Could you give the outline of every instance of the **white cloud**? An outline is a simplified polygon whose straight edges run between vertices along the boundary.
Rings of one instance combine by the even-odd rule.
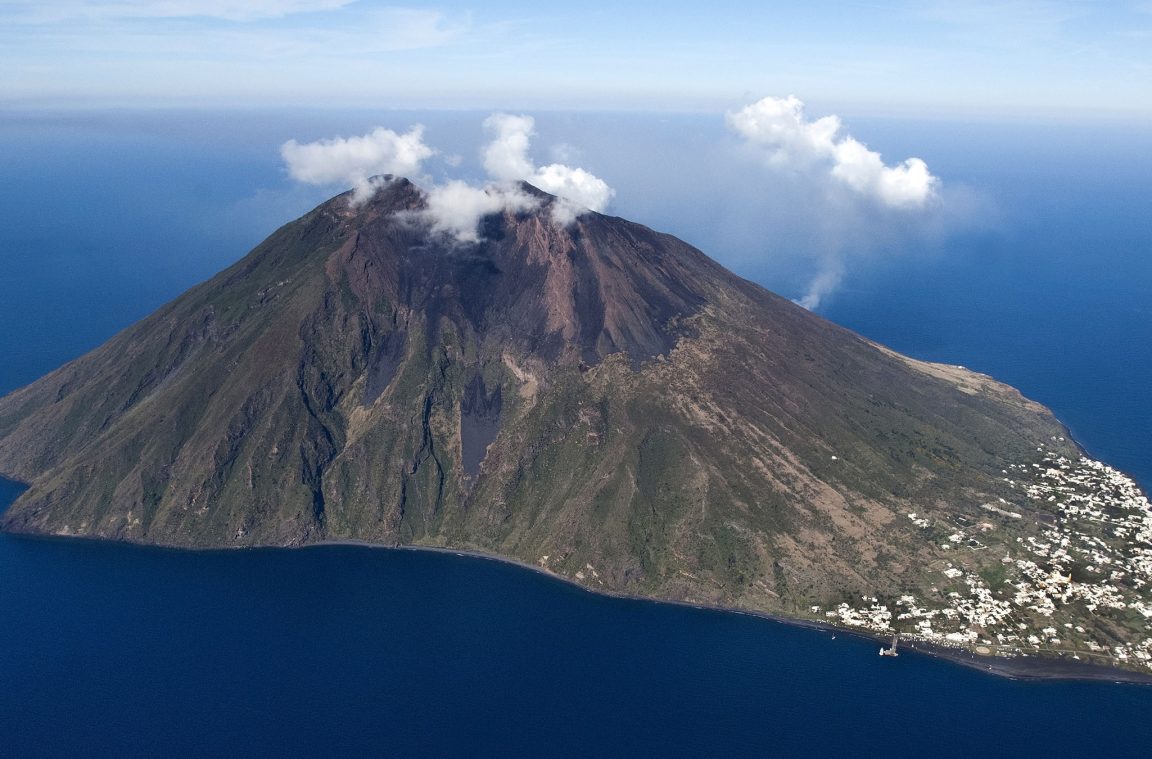
[[[373,187],[369,179],[375,175],[413,176],[419,172],[422,162],[436,152],[423,142],[423,127],[418,124],[402,135],[382,127],[362,136],[321,140],[302,144],[292,139],[282,145],[281,154],[287,165],[291,176],[298,181],[315,185],[343,184],[352,186],[355,192],[353,201],[362,203],[370,194]]]
[[[483,123],[484,129],[493,135],[493,140],[484,148],[483,155],[484,168],[493,179],[504,181],[526,180],[535,173],[535,168],[528,155],[531,138],[534,134],[534,119],[529,116],[518,116],[500,113],[496,113],[489,116]]]
[[[423,141],[423,126],[415,125],[403,134],[381,127],[361,136],[326,139],[302,144],[293,139],[281,145],[281,154],[292,177],[299,182],[317,185],[345,185],[354,188],[353,203],[362,203],[377,188],[371,177],[383,174],[413,178],[419,174],[423,162],[438,152]],[[446,235],[461,243],[474,243],[480,240],[478,225],[484,216],[505,211],[524,211],[537,207],[540,201],[528,194],[510,180],[517,150],[516,141],[513,137],[509,142],[512,150],[504,156],[493,154],[493,167],[506,166],[492,170],[502,181],[481,187],[459,180],[452,180],[431,187],[426,193],[426,208],[410,216],[428,224],[433,232]],[[448,156],[444,163],[453,168],[460,163],[457,156]],[[510,125],[510,129],[520,128],[522,125]]]
[[[909,158],[893,165],[886,164],[880,154],[846,133],[840,118],[832,114],[809,121],[798,97],[767,98],[727,114],[727,127],[741,138],[758,160],[746,163],[749,168],[763,162],[775,174],[760,203],[771,195],[773,208],[765,211],[763,219],[775,218],[778,231],[792,230],[794,255],[808,258],[816,267],[797,303],[811,310],[819,307],[838,289],[853,267],[867,264],[868,260],[909,249],[908,241],[933,234],[933,230],[946,222],[941,183],[920,158]]]
[[[604,181],[584,169],[571,167],[561,164],[552,164],[537,168],[528,181],[535,186],[560,198],[563,202],[553,206],[553,216],[558,223],[565,225],[570,223],[586,209],[591,211],[602,212],[606,210],[614,194],[614,190]]]
[[[895,208],[921,208],[934,194],[938,181],[929,171],[924,161],[918,158],[910,158],[898,165],[890,167],[884,165],[879,154],[866,148],[863,144],[849,137],[836,144],[834,165],[832,175],[862,194],[873,194],[886,205]]]
[[[871,198],[890,208],[903,209],[922,208],[935,197],[939,183],[921,159],[910,158],[894,166],[885,165],[880,155],[850,136],[842,134],[841,120],[832,114],[810,122],[805,119],[803,103],[793,95],[786,98],[766,98],[727,115],[728,126],[749,143],[763,150],[770,164],[805,171],[826,172],[828,176],[862,196]]]
[[[474,243],[480,240],[478,229],[481,219],[486,215],[506,211],[524,211],[539,207],[540,201],[520,189],[515,183],[523,180],[560,198],[550,208],[552,220],[566,226],[588,210],[603,211],[610,201],[614,192],[605,182],[586,170],[557,163],[537,168],[527,154],[535,131],[535,120],[530,116],[495,113],[486,118],[482,125],[493,139],[482,149],[483,166],[495,183],[480,187],[456,180],[432,187],[427,196],[427,208],[421,215],[430,223],[434,231],[446,234],[463,243]]]
[[[483,149],[484,167],[494,181],[482,187],[456,179],[432,186],[426,193],[426,208],[411,216],[428,224],[434,232],[444,234],[463,244],[480,242],[479,224],[484,216],[507,211],[520,212],[538,208],[542,203],[515,183],[522,179],[558,197],[550,206],[551,217],[557,224],[568,225],[584,212],[605,210],[615,192],[602,180],[584,169],[556,163],[537,168],[527,156],[535,123],[531,117],[495,113],[484,121],[484,128],[494,137]],[[382,127],[359,137],[326,139],[302,144],[290,139],[280,150],[294,180],[315,185],[351,185],[355,191],[352,202],[364,202],[375,188],[370,178],[381,173],[411,177],[419,173],[422,162],[438,152],[423,142],[423,127],[415,126],[402,135]],[[459,163],[458,156],[446,156],[444,164],[454,169]]]
[[[460,180],[451,180],[428,191],[426,208],[420,215],[429,222],[434,232],[446,234],[463,243],[474,243],[480,240],[478,229],[480,220],[485,216],[505,211],[528,211],[538,206],[538,200],[530,196],[514,185],[492,185],[477,187]]]
[[[552,217],[560,225],[567,225],[586,210],[601,212],[606,210],[615,191],[603,180],[584,169],[557,163],[536,167],[527,154],[534,134],[535,121],[532,117],[498,113],[490,116],[484,121],[484,127],[492,136],[492,140],[483,151],[484,167],[492,178],[501,181],[523,180],[560,198],[564,202],[553,204]]]
[[[729,127],[749,141],[765,148],[772,162],[779,164],[811,161],[833,150],[835,138],[842,126],[837,116],[827,116],[812,122],[805,121],[803,114],[803,103],[793,95],[786,98],[766,97],[726,116]]]

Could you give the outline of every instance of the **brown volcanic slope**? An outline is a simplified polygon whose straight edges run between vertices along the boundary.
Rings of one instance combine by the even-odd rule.
[[[0,472],[31,484],[2,520],[9,531],[76,535],[180,546],[292,545],[342,539],[474,549],[536,563],[595,588],[794,614],[868,594],[886,597],[934,583],[945,556],[905,515],[910,511],[937,518],[991,518],[981,506],[1007,493],[1001,470],[1010,462],[1036,461],[1038,445],[1074,457],[1080,455],[1049,412],[987,376],[903,358],[732,274],[686,243],[621,219],[588,212],[565,229],[550,221],[551,197],[537,191],[539,210],[486,218],[482,243],[462,246],[434,237],[418,218],[424,195],[406,180],[395,180],[360,208],[341,195],[277,231],[242,260],[90,353],[0,401]],[[995,525],[1006,540],[1038,524],[1004,517]]]

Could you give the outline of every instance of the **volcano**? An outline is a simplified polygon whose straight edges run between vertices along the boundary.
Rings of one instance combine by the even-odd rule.
[[[1059,507],[1024,490],[1063,461],[1070,472],[1088,460],[1049,411],[984,374],[901,356],[740,278],[683,241],[622,219],[590,212],[558,224],[555,198],[525,184],[532,207],[485,216],[477,243],[459,243],[427,224],[424,191],[397,177],[360,205],[344,193],[278,230],[243,259],[82,357],[0,400],[0,472],[30,486],[2,518],[5,530],[187,547],[290,546],[341,540],[473,550],[528,563],[601,591],[744,608],[876,629],[958,634],[961,646],[991,641],[993,621],[962,617],[952,627],[897,623],[902,596],[926,608],[956,588],[974,592],[971,576],[995,598],[1025,539],[1038,540],[1063,519]],[[1105,619],[1089,629],[1116,635],[1132,638],[1127,621]]]

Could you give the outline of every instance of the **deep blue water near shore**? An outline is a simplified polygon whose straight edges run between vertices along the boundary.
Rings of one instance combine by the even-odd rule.
[[[196,553],[0,536],[0,754],[120,755],[222,753],[312,755],[333,753],[559,755],[851,754],[1147,756],[1152,688],[1101,683],[1016,683],[914,655],[882,661],[872,643],[736,615],[600,597],[516,567],[471,558],[348,547]],[[1029,126],[863,124],[860,131],[889,156],[919,153],[948,181],[968,184],[995,200],[997,223],[953,235],[925,255],[896,255],[859,266],[824,311],[830,318],[919,357],[967,365],[1006,380],[1055,409],[1092,453],[1152,483],[1152,402],[1146,388],[1152,373],[1152,220],[1141,210],[1152,193],[1152,137],[1127,130],[1067,127],[1037,134]],[[290,120],[256,115],[196,119],[141,115],[0,119],[0,365],[0,393],[13,389],[81,353],[237,257],[276,225],[322,199],[326,192],[290,188],[280,174],[274,150],[280,141],[409,124],[365,113],[362,124],[321,113]],[[639,202],[644,170],[615,177],[618,213],[676,233],[736,266],[731,240],[708,227],[693,193],[722,191],[699,172],[691,190]],[[596,136],[596,125],[610,124],[621,144],[588,148],[587,164],[598,170],[629,143],[657,153],[713,134],[702,119],[550,117],[540,127]],[[423,114],[431,136],[463,154],[477,140],[445,115]],[[803,276],[747,263],[741,272],[784,291]],[[0,480],[0,505],[17,495],[15,486]]]
[[[193,553],[102,544],[0,537],[0,603],[5,619],[0,635],[5,686],[0,697],[0,742],[9,756],[55,753],[94,755],[241,754],[318,756],[339,753],[406,755],[476,754],[537,756],[878,755],[914,750],[932,755],[1138,756],[1147,751],[1146,723],[1152,688],[1093,683],[1019,683],[909,654],[891,662],[875,655],[875,644],[738,615],[601,597],[520,568],[474,558],[352,547]]]

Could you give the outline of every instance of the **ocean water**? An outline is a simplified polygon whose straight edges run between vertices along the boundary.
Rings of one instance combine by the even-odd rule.
[[[78,542],[18,539],[0,537],[2,689],[0,696],[0,737],[6,756],[65,754],[92,756],[237,755],[754,756],[925,754],[936,756],[1146,756],[1151,688],[1108,684],[1013,682],[914,655],[882,660],[871,642],[795,628],[745,616],[601,597],[526,570],[480,559],[352,547],[193,553]]]
[[[1148,756],[1152,688],[1104,683],[1017,683],[915,655],[881,660],[872,643],[738,615],[599,597],[532,572],[475,558],[347,547],[196,553],[0,536],[0,741],[3,755],[407,754],[588,755],[926,755]],[[894,240],[866,253],[843,252],[848,274],[820,313],[899,350],[988,372],[1053,408],[1090,452],[1152,484],[1152,309],[1146,300],[1152,279],[1152,136],[1122,126],[889,122],[860,118],[852,128],[887,156],[919,154],[978,211],[941,233]],[[0,136],[0,393],[19,387],[81,353],[235,259],[277,226],[325,198],[328,190],[292,186],[277,160],[279,142],[423,122],[437,145],[464,158],[460,171],[474,172],[479,119],[454,113],[3,114]],[[799,296],[813,271],[811,259],[757,248],[764,236],[795,241],[807,228],[767,214],[768,233],[752,222],[764,181],[736,159],[715,118],[542,114],[539,131],[617,187],[616,212],[686,238],[741,273],[789,296]],[[16,496],[19,487],[0,480],[0,506]]]

